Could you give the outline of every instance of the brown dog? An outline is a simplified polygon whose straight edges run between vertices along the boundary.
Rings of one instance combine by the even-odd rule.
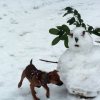
[[[22,84],[23,80],[25,77],[29,80],[30,84],[30,86],[33,98],[35,99],[33,100],[40,100],[36,97],[35,93],[36,95],[35,89],[34,91],[34,87],[39,87],[43,86],[45,88],[46,92],[46,95],[48,99],[49,97],[49,89],[47,85],[47,83],[52,83],[60,86],[64,84],[63,83],[60,79],[59,75],[58,75],[56,70],[52,71],[48,73],[41,71],[37,69],[36,68],[32,63],[32,59],[30,62],[30,66],[29,64],[25,69],[22,74],[21,79],[18,85],[18,88],[20,88]]]

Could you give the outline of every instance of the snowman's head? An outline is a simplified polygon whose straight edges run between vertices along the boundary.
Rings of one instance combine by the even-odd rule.
[[[68,39],[69,43],[68,41],[69,48],[70,50],[75,51],[81,51],[90,50],[91,49],[93,45],[93,41],[92,38],[88,32],[86,32],[86,30],[82,27],[78,27],[74,28],[71,32],[68,37]]]

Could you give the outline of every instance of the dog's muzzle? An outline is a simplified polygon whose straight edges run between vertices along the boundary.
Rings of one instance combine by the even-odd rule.
[[[63,82],[58,82],[60,83],[55,84],[59,86],[63,85]]]

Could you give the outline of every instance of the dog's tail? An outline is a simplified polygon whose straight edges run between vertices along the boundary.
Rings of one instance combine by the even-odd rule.
[[[31,58],[30,65],[32,65],[32,60]]]

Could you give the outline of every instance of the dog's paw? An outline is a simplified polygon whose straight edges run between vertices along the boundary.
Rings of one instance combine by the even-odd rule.
[[[47,92],[46,95],[47,98],[49,98],[49,92]]]
[[[41,100],[38,98],[34,99],[37,100]]]
[[[49,94],[45,96],[47,97],[48,98],[49,98]]]

